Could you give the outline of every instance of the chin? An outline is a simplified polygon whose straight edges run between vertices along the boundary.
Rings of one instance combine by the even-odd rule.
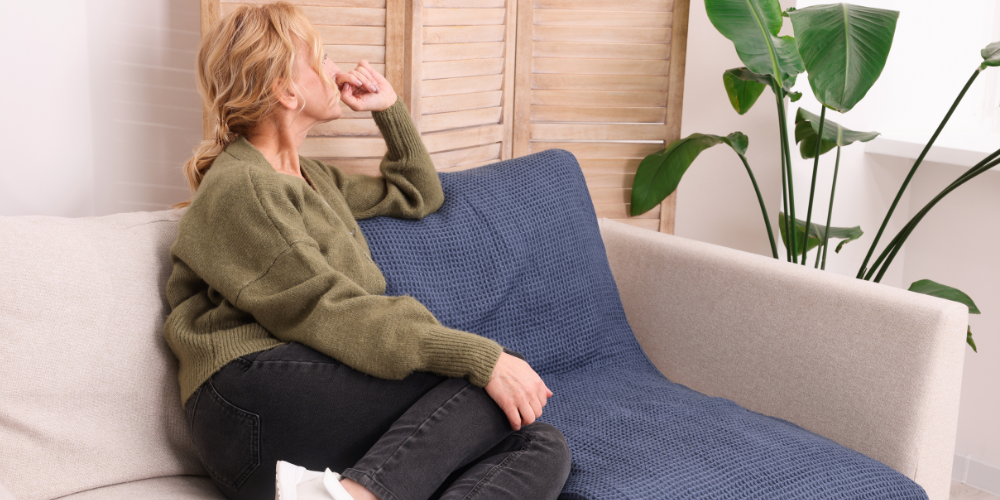
[[[327,118],[324,122],[335,120],[341,117],[343,112],[341,107],[339,101],[331,109]]]

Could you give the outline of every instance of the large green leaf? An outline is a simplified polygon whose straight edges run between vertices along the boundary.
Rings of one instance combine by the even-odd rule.
[[[981,51],[981,55],[984,60],[981,66],[982,70],[992,66],[1000,66],[1000,42],[995,42],[990,44]]]
[[[759,81],[756,77],[760,76],[751,72],[746,68],[734,68],[726,71],[723,76],[724,85],[733,108],[741,115],[749,111],[767,86],[768,84]]]
[[[803,159],[809,159],[816,157],[816,141],[818,138],[817,131],[813,129],[810,123],[806,121],[799,121],[797,117],[795,128],[795,138],[800,148],[800,152]],[[824,139],[821,146],[820,155],[824,154],[836,147],[836,143]],[[825,129],[824,131],[824,137],[826,137]]]
[[[745,66],[740,68],[734,68],[726,71],[731,73],[736,77],[743,80],[764,84],[770,87],[776,92],[777,85],[777,81],[772,75],[755,73]],[[787,95],[797,94],[799,96],[791,99],[793,102],[801,97],[801,93],[790,91],[794,84],[794,80],[785,80],[783,84],[783,89]]]
[[[759,74],[752,71],[745,67],[740,67],[727,70],[727,73],[732,73],[733,76],[742,80],[751,81],[769,86],[773,89],[776,83],[775,79],[771,75],[765,74]],[[786,84],[785,91],[790,90],[791,85]]]
[[[841,3],[828,5],[819,5],[796,10],[789,13],[795,32],[798,49],[805,66],[814,95],[823,104],[842,113],[849,111],[862,99],[879,77],[884,67],[891,47],[899,12]]]
[[[759,74],[774,76],[779,87],[786,89],[790,88],[797,75],[806,70],[796,48],[795,40],[791,37],[777,37],[783,22],[781,9],[778,0],[705,0],[706,9],[709,19],[720,33],[733,42],[741,61],[752,71]]]
[[[949,300],[961,303],[967,306],[970,314],[980,314],[980,311],[969,296],[960,290],[933,281],[928,279],[924,279],[912,283],[908,290],[915,292]]]
[[[851,228],[835,227],[830,226],[829,240],[842,240],[835,249],[835,252],[839,252],[845,244],[858,239],[864,234],[859,225]],[[806,252],[822,244],[826,230],[825,224],[821,225],[811,222]],[[796,218],[795,221],[796,241],[801,242],[805,234],[805,222]],[[785,226],[785,214],[779,211],[779,225],[782,241],[785,242],[787,248],[787,238]],[[795,255],[802,255],[801,246],[799,243],[794,250]]]
[[[961,291],[952,287],[938,283],[928,279],[924,279],[912,283],[908,290],[915,292],[958,302],[968,307],[970,314],[980,314],[980,311],[973,301],[968,295]],[[978,352],[971,331],[971,325],[967,329],[967,342],[974,351]]]
[[[633,184],[630,215],[634,217],[651,210],[676,190],[683,175],[702,151],[719,144],[728,144],[739,156],[744,156],[748,145],[748,137],[740,132],[735,132],[725,137],[696,133],[673,142],[665,149],[644,158],[638,167]]]
[[[829,119],[824,119],[823,140],[820,154],[824,154],[837,146],[846,146],[856,142],[868,142],[881,134],[877,132],[858,132],[848,129]],[[800,144],[800,153],[804,159],[814,158],[816,151],[816,142],[819,131],[820,117],[800,107],[796,116],[795,140]]]

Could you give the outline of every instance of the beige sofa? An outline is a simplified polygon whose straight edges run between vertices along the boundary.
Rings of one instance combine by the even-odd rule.
[[[629,321],[644,349],[668,378],[708,394],[728,397],[752,410],[787,419],[890,465],[923,485],[932,499],[947,499],[956,426],[967,310],[958,304],[601,219],[601,231]],[[169,250],[180,214],[173,211],[127,213],[95,218],[0,217],[0,454],[0,500],[223,499],[200,466],[181,408],[176,381],[176,361],[163,340],[160,329],[168,309],[163,290],[170,271]]]

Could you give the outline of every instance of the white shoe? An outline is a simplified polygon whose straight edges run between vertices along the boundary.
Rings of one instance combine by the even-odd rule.
[[[327,468],[324,472],[312,471],[308,470],[303,467],[279,460],[276,464],[276,500],[355,500],[340,483],[340,475]]]

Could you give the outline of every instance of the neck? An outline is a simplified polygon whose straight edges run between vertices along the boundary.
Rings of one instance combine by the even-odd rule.
[[[255,148],[259,150],[277,172],[302,177],[298,156],[298,151],[312,126],[295,122],[291,117],[279,116],[272,120],[266,120],[259,124],[255,130],[247,135],[247,139]]]

